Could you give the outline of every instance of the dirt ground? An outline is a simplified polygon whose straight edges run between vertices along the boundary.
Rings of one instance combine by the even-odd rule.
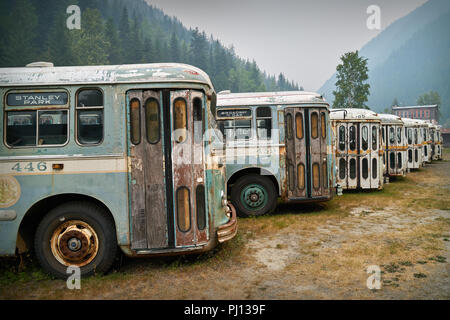
[[[280,205],[275,215],[239,220],[239,232],[235,239],[204,255],[165,258],[123,259],[120,265],[107,275],[82,279],[80,290],[68,290],[65,281],[49,279],[34,262],[28,262],[23,271],[17,272],[17,262],[0,259],[0,299],[285,299],[450,299],[449,257],[450,258],[450,155],[447,149],[443,161],[435,162],[386,185],[383,191],[363,192],[350,192],[327,203],[314,205]],[[367,287],[368,271],[369,266],[378,266],[381,271],[381,289],[371,289]]]

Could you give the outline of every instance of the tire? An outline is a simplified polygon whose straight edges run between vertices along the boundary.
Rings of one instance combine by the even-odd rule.
[[[238,216],[242,217],[259,216],[272,213],[275,209],[277,204],[277,194],[276,189],[272,181],[267,177],[256,174],[249,174],[237,180],[232,187],[231,194],[231,201],[237,211]],[[254,195],[254,198],[249,198]]]
[[[66,273],[68,266],[80,266],[81,276],[85,277],[98,273],[103,273],[109,270],[113,263],[117,252],[117,242],[114,222],[105,210],[100,207],[88,202],[68,202],[53,209],[42,219],[36,231],[34,244],[36,257],[45,271],[58,278],[66,279],[70,275]]]

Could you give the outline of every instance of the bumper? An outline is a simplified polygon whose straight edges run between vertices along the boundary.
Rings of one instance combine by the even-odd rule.
[[[219,227],[218,226],[217,234],[217,238],[219,243],[222,243],[231,239],[236,235],[237,231],[237,224],[236,211],[233,205],[232,204],[228,204],[229,207],[231,212],[231,216],[230,221],[226,224]]]

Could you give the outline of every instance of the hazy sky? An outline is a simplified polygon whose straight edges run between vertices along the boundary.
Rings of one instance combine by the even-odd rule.
[[[423,4],[427,0],[279,0],[146,0],[151,4],[162,9],[168,16],[175,16],[187,27],[198,28],[215,37],[227,46],[233,45],[237,54],[243,58],[255,59],[261,69],[271,74],[283,73],[290,79],[296,81],[308,91],[317,91],[326,80],[334,73],[340,57],[343,53],[359,49],[371,39],[393,22]],[[365,24],[369,16],[366,11],[370,5],[378,5],[381,10],[381,30],[369,30]]]

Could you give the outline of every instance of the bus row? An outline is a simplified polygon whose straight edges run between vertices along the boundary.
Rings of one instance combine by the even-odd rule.
[[[403,176],[411,169],[416,169],[434,160],[442,159],[442,139],[439,126],[421,120],[401,118],[390,114],[378,114],[370,110],[362,109],[329,109],[329,105],[319,94],[308,92],[288,92],[232,93],[226,91],[218,93],[217,112],[217,121],[222,137],[227,179],[227,187],[232,203],[240,216],[253,216],[272,212],[278,201],[298,203],[330,200],[335,192],[339,193],[347,189],[372,189],[381,190],[390,177]]]
[[[322,95],[306,92],[216,93],[208,75],[200,69],[185,64],[148,64],[109,66],[56,67],[48,63],[34,63],[22,68],[0,68],[0,124],[0,256],[12,256],[31,250],[45,270],[56,277],[65,278],[69,267],[78,266],[83,276],[110,269],[119,248],[126,256],[139,257],[203,252],[234,237],[237,231],[237,215],[252,216],[271,213],[279,201],[294,203],[329,201],[340,188],[382,189],[384,178],[399,175],[442,156],[439,127],[364,110],[331,110]]]

